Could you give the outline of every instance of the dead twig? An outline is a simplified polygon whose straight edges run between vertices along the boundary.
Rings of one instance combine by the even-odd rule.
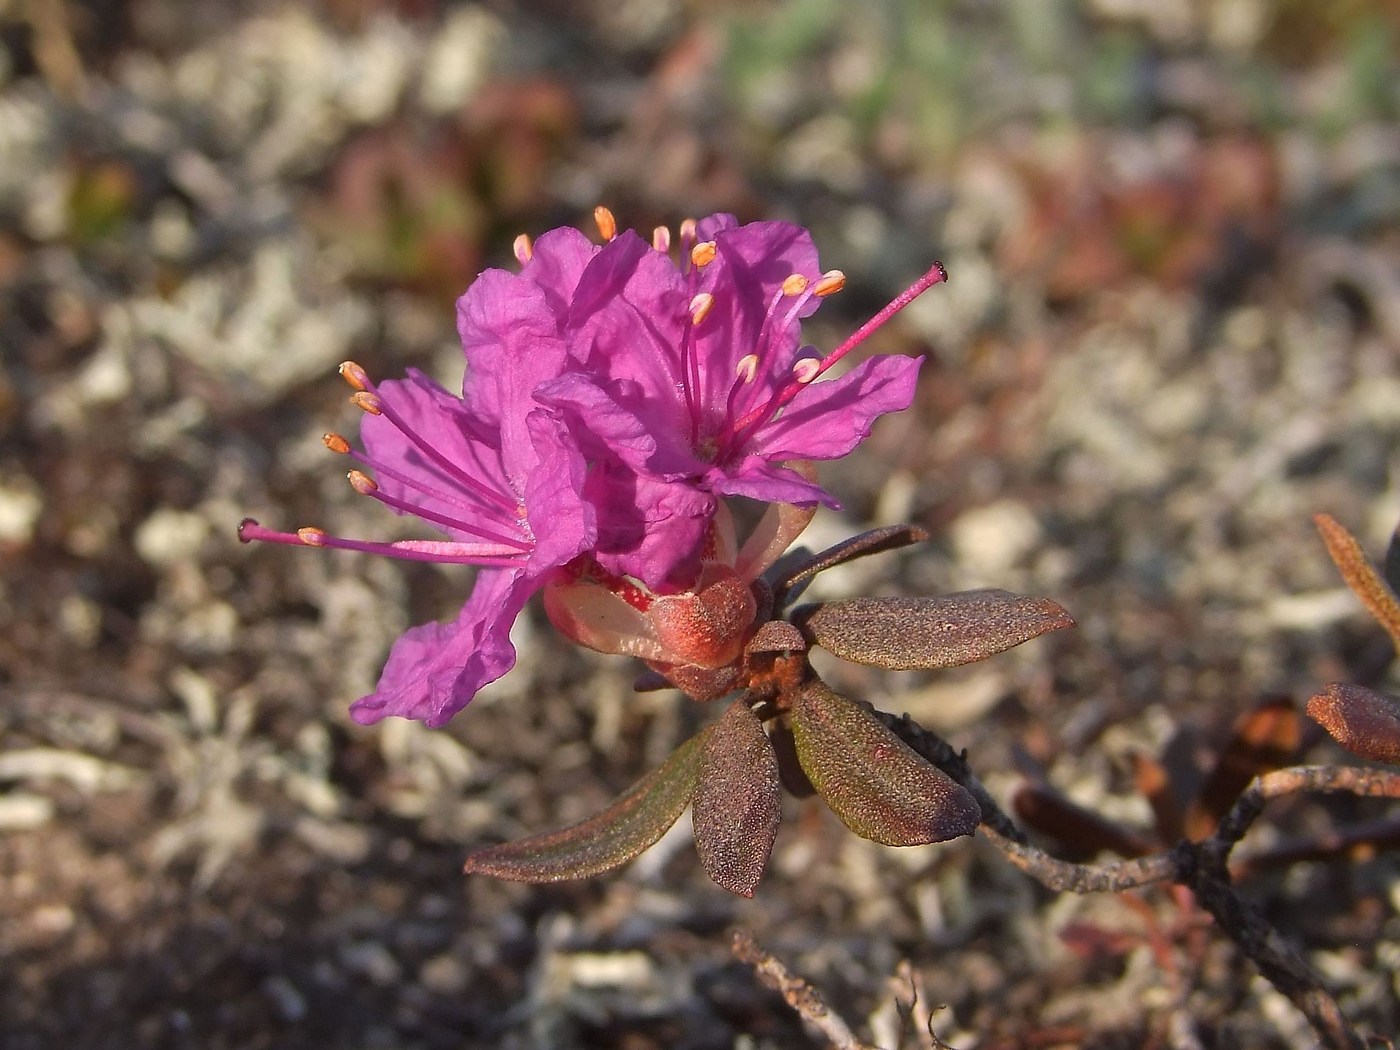
[[[1254,907],[1235,892],[1228,865],[1230,854],[1270,800],[1303,791],[1347,793],[1362,796],[1400,798],[1400,772],[1375,768],[1301,765],[1256,776],[1237,799],[1211,836],[1199,842],[1183,841],[1168,850],[1131,860],[1101,864],[1077,864],[1058,860],[1033,845],[973,775],[964,758],[939,737],[908,718],[877,712],[877,717],[910,746],[972,793],[982,808],[983,834],[1012,864],[1052,890],[1085,893],[1119,891],[1159,882],[1172,882],[1188,887],[1201,905],[1271,983],[1301,1010],[1328,1050],[1358,1050],[1367,1044],[1349,1025],[1336,1002],[1306,964]]]
[[[748,931],[740,929],[734,932],[731,949],[736,958],[750,966],[763,984],[782,995],[786,1003],[797,1012],[811,1031],[826,1039],[829,1045],[837,1050],[875,1050],[857,1039],[846,1022],[828,1006],[818,991],[802,978],[794,974],[777,958],[759,946]]]

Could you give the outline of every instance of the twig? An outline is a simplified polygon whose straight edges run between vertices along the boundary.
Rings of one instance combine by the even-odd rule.
[[[825,1038],[834,1050],[874,1050],[869,1045],[859,1041],[844,1020],[830,1009],[820,994],[804,979],[790,972],[783,963],[758,945],[748,931],[740,929],[734,932],[731,948],[736,958],[750,966],[763,984],[782,995],[786,1003],[797,1012],[809,1029]]]
[[[1183,854],[1191,863],[1179,880],[1189,887],[1201,905],[1271,983],[1301,1011],[1329,1050],[1364,1050],[1365,1043],[1346,1020],[1336,1001],[1322,985],[1304,961],[1266,921],[1258,909],[1234,892],[1226,862],[1230,844],[1212,838],[1194,847],[1188,844]]]
[[[1400,798],[1400,772],[1375,768],[1343,766],[1298,766],[1275,771],[1255,778],[1220,822],[1213,839],[1232,848],[1243,836],[1262,810],[1268,800],[1303,791],[1324,792],[1341,792],[1361,796]]]
[[[981,785],[962,756],[941,739],[906,716],[900,718],[876,712],[883,722],[909,745],[973,794],[981,807],[985,835],[1014,865],[1052,890],[1085,893],[1124,890],[1167,880],[1189,887],[1201,905],[1271,983],[1303,1013],[1329,1050],[1360,1050],[1366,1044],[1349,1025],[1336,1002],[1304,962],[1267,923],[1260,912],[1234,892],[1228,867],[1229,856],[1269,800],[1301,791],[1344,792],[1356,795],[1400,798],[1400,772],[1372,768],[1319,766],[1292,767],[1255,777],[1221,821],[1214,835],[1200,842],[1183,841],[1169,850],[1133,860],[1094,865],[1060,861],[1034,846]]]

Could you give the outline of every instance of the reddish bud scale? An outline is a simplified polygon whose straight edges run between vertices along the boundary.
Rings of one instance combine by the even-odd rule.
[[[716,579],[696,592],[660,597],[652,603],[650,613],[660,643],[686,662],[705,668],[722,667],[736,660],[756,615],[757,605],[749,586],[728,567],[715,567],[722,572]]]

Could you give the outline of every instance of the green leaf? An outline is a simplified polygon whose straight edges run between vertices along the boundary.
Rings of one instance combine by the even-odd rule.
[[[680,746],[666,761],[595,816],[565,829],[474,851],[467,857],[464,870],[516,881],[540,883],[587,877],[608,871],[632,859],[656,842],[677,820],[694,795],[704,746],[714,729],[710,726]]]
[[[797,693],[789,718],[800,764],[818,793],[854,833],[885,845],[902,846],[937,842],[972,833],[980,822],[981,812],[972,794],[925,760],[878,721],[868,710],[829,689],[816,679]]]
[[[1075,622],[1059,604],[1047,598],[1026,597],[999,590],[980,590],[929,598],[855,598],[795,609],[792,620],[816,643],[842,659],[892,670],[947,668],[982,660],[1049,631],[1072,626]]]
[[[706,872],[716,884],[737,895],[751,897],[768,861],[780,821],[781,789],[777,759],[760,720],[744,698],[735,701],[715,724],[702,750],[699,779],[692,806],[692,818],[697,849]]]

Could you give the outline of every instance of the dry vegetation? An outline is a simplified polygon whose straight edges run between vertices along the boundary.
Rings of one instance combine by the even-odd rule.
[[[711,713],[670,693],[632,694],[632,666],[566,648],[538,616],[519,625],[520,665],[446,729],[349,723],[345,706],[372,685],[389,642],[406,625],[455,612],[468,575],[335,553],[239,547],[239,518],[388,538],[401,524],[350,491],[319,435],[354,423],[333,366],[352,355],[376,373],[460,371],[450,302],[481,266],[507,261],[512,235],[585,220],[599,199],[638,229],[717,209],[802,221],[852,281],[810,328],[811,341],[829,346],[938,256],[952,275],[880,336],[882,349],[928,354],[918,403],[823,477],[847,506],[813,525],[813,547],[892,521],[922,525],[932,542],[827,573],[822,594],[931,594],[985,585],[1055,597],[1080,625],[962,671],[896,674],[833,666],[831,684],[947,736],[1005,805],[1025,777],[1150,835],[1154,818],[1136,775],[1144,755],[1184,772],[1205,768],[1237,719],[1265,697],[1301,704],[1331,681],[1396,691],[1390,643],[1341,584],[1310,519],[1330,511],[1378,558],[1400,513],[1400,127],[1395,3],[883,0],[738,4],[323,0],[319,3],[11,0],[0,5],[0,1046],[11,1048],[807,1047],[814,1038],[729,946],[740,925],[876,1046],[929,1046],[918,1017],[952,1047],[1294,1047],[1310,1045],[1307,1025],[1184,893],[1161,888],[1078,898],[1045,892],[981,840],[895,851],[856,839],[819,806],[788,799],[772,865],[753,901],[736,900],[703,879],[684,825],[619,875],[538,888],[459,876],[466,849],[582,818],[654,765]],[[1367,821],[1379,830],[1358,848],[1244,873],[1240,887],[1312,966],[1360,1031],[1390,1038],[1400,1027],[1400,870],[1394,802],[1302,797],[1276,802],[1245,844],[1257,853]],[[1295,752],[1313,761],[1343,760],[1339,747],[1304,731]]]

